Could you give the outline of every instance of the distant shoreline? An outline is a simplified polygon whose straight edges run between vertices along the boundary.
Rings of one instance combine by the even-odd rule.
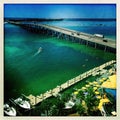
[[[3,19],[6,21],[8,20],[21,21],[41,21],[39,22],[44,21],[64,21],[62,20],[69,21],[116,21],[116,18],[15,18],[11,17],[7,17]]]

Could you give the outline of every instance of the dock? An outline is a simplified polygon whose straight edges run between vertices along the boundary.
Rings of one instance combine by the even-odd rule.
[[[55,97],[62,91],[79,82],[82,80],[83,80],[88,77],[93,75],[95,73],[104,69],[104,68],[109,66],[117,62],[114,60],[107,62],[103,64],[88,71],[84,73],[79,75],[76,77],[71,79],[64,83],[59,86],[57,86],[53,89],[46,92],[42,94],[35,96],[31,94],[28,96],[25,97],[28,98],[32,106],[34,106],[40,103],[44,100],[50,97],[55,96]]]
[[[83,44],[87,46],[89,46],[103,50],[106,52],[109,52],[116,53],[116,42],[110,39],[106,38],[99,37],[92,34],[91,34],[80,32],[73,30],[68,29],[54,26],[45,24],[41,24],[36,22],[20,22],[8,21],[8,23],[20,26],[32,32],[34,32],[47,35],[51,35],[51,36],[66,40],[68,40],[76,43]]]

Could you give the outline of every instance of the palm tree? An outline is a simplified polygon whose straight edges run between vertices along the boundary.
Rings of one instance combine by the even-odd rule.
[[[85,98],[85,102],[87,106],[88,110],[87,109],[88,115],[92,115],[92,114],[94,110],[98,105],[99,102],[98,99],[97,99],[95,94],[92,88],[88,88],[88,93]]]
[[[85,99],[84,92],[82,90],[80,91],[79,92],[76,97],[78,98],[76,99],[80,99],[80,103],[82,103],[82,99],[83,101]]]
[[[79,115],[82,116],[86,115],[86,111],[85,107],[81,104],[80,104],[76,106],[76,109]]]
[[[40,104],[41,112],[44,112],[42,113],[46,114],[47,117],[51,106],[51,101],[49,99],[45,99],[47,100],[42,101],[41,106]]]

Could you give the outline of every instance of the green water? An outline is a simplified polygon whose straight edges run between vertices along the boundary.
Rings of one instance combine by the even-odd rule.
[[[62,39],[58,39],[54,37],[47,36],[43,36],[38,34],[28,32],[25,30],[16,26],[8,25],[9,26],[5,26],[5,43],[4,47],[5,53],[5,71],[4,88],[4,92],[5,100],[8,100],[8,98],[12,98],[20,96],[21,94],[30,95],[28,94],[38,95],[59,85],[76,76],[96,66],[98,66],[110,60],[115,59],[115,54],[110,53],[106,53],[100,50],[99,50],[76,43],[72,43],[68,41]],[[42,47],[42,51],[39,54],[35,55],[40,47]]]

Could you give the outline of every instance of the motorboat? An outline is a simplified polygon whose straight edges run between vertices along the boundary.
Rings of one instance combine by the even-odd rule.
[[[75,103],[71,101],[67,101],[69,102],[65,103],[65,109],[71,109],[75,104]]]
[[[12,116],[16,116],[17,113],[14,107],[10,107],[9,104],[5,104],[4,107],[4,111],[5,115]]]
[[[19,97],[20,98],[15,99],[14,102],[16,104],[20,107],[28,110],[31,109],[30,103],[26,100],[23,99]]]

